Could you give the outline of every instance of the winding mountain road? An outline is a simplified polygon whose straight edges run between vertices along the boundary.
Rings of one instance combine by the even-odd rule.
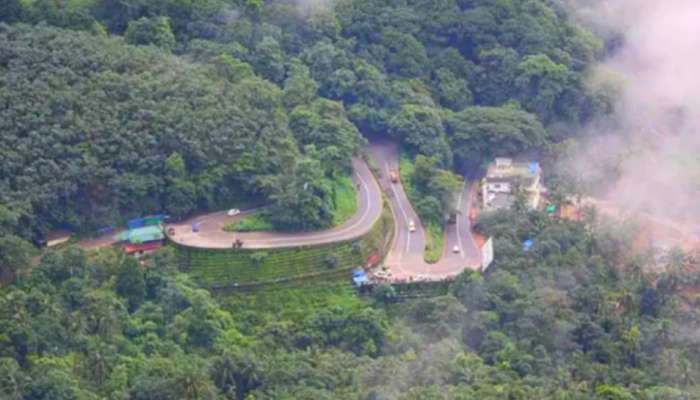
[[[391,141],[373,141],[369,147],[369,152],[380,173],[377,181],[365,161],[359,158],[353,158],[353,180],[357,187],[357,212],[344,224],[331,229],[309,232],[227,232],[223,230],[225,225],[239,220],[257,210],[247,210],[236,216],[228,216],[226,210],[191,218],[179,223],[167,225],[166,230],[170,239],[178,244],[191,247],[214,249],[231,249],[236,240],[241,240],[245,249],[271,249],[326,244],[356,239],[368,233],[381,215],[383,207],[382,191],[387,194],[395,222],[395,236],[384,264],[389,270],[393,279],[414,279],[437,280],[457,275],[466,268],[479,269],[481,262],[480,251],[473,238],[468,217],[472,198],[471,185],[465,184],[459,196],[457,222],[447,226],[442,259],[433,265],[424,261],[426,233],[400,182],[394,183],[389,179],[391,170],[399,170],[399,147]],[[414,222],[416,228],[414,232],[409,232],[410,221]],[[200,226],[195,233],[192,228],[195,224]],[[452,251],[455,246],[459,247],[459,252]]]
[[[465,182],[459,195],[458,199],[457,208],[458,212],[455,224],[448,224],[446,228],[446,235],[445,244],[442,257],[437,266],[438,270],[441,268],[446,268],[450,269],[452,265],[464,265],[473,269],[481,267],[481,251],[477,244],[473,234],[471,222],[469,216],[475,194],[474,192],[475,188],[473,184]],[[456,245],[459,250],[458,254],[452,251]]]
[[[176,224],[169,224],[166,228],[170,239],[179,244],[191,247],[217,249],[225,249],[232,248],[234,243],[237,239],[242,241],[244,249],[263,249],[284,248],[325,244],[355,239],[367,234],[382,214],[383,204],[381,191],[369,168],[365,162],[358,158],[353,158],[353,181],[359,188],[357,192],[357,211],[348,221],[337,227],[321,231],[288,233],[282,232],[227,232],[223,230],[225,225],[239,220],[257,210],[247,210],[236,216],[228,216],[226,211],[218,212],[192,218]],[[199,224],[199,231],[194,233],[191,227],[195,224]]]
[[[425,246],[425,231],[417,214],[414,210],[400,181],[395,183],[391,182],[390,175],[392,170],[399,171],[399,155],[397,145],[389,141],[374,141],[370,147],[370,153],[377,167],[381,172],[379,179],[383,191],[387,194],[394,218],[395,226],[395,232],[392,247],[385,260],[385,265],[393,269],[401,265],[414,265],[422,263]],[[414,222],[416,230],[409,233],[410,220]]]
[[[456,223],[447,225],[442,258],[436,264],[429,264],[424,261],[425,240],[426,232],[417,214],[413,208],[400,182],[394,183],[389,179],[391,170],[399,171],[399,152],[397,144],[390,141],[373,141],[370,146],[370,152],[381,172],[380,183],[389,200],[395,223],[394,241],[384,263],[390,270],[394,279],[408,279],[415,278],[431,280],[447,278],[461,273],[465,268],[478,269],[481,265],[481,253],[473,237],[470,222],[468,218],[472,196],[471,186],[465,183],[458,199],[458,213]],[[409,231],[409,221],[413,221],[416,229],[413,233]],[[458,253],[451,251],[456,245],[459,249]]]

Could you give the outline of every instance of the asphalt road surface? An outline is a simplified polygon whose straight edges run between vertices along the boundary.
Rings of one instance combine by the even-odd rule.
[[[480,265],[481,259],[481,251],[478,247],[472,233],[472,226],[469,218],[469,214],[475,194],[473,190],[474,186],[469,183],[465,182],[457,200],[457,216],[455,224],[448,224],[446,228],[445,246],[443,250],[443,255],[436,268],[449,268],[454,265],[467,265],[471,267],[475,265]],[[455,246],[460,251],[454,252]]]
[[[480,252],[473,238],[468,217],[472,199],[471,185],[465,184],[459,196],[458,203],[459,212],[456,223],[446,226],[444,254],[438,263],[429,264],[424,261],[424,254],[426,233],[400,182],[390,182],[390,170],[399,170],[399,152],[397,144],[390,141],[373,141],[369,147],[369,152],[380,173],[377,181],[366,163],[357,157],[353,159],[353,180],[358,187],[358,209],[355,215],[339,227],[320,231],[291,233],[271,232],[225,232],[222,227],[260,210],[247,210],[236,216],[230,216],[224,211],[194,217],[180,223],[167,225],[166,231],[173,230],[170,239],[182,245],[199,248],[222,249],[232,248],[237,239],[243,241],[243,249],[262,249],[285,248],[332,243],[356,239],[368,233],[381,215],[383,206],[382,191],[387,194],[395,222],[395,232],[392,244],[384,263],[389,269],[392,279],[415,279],[436,280],[456,275],[466,268],[476,269],[480,267]],[[415,232],[408,231],[411,220],[415,226]],[[199,224],[199,231],[194,233],[191,227],[195,224]],[[459,252],[452,251],[457,245]]]
[[[243,248],[250,249],[261,249],[284,248],[324,244],[350,240],[358,238],[369,232],[382,213],[382,198],[381,191],[374,177],[366,163],[358,158],[353,158],[353,164],[354,172],[352,177],[355,184],[360,186],[357,192],[357,212],[350,219],[340,226],[331,229],[309,232],[284,233],[280,232],[224,232],[223,227],[228,224],[236,221],[257,210],[247,210],[236,216],[228,216],[226,211],[214,213],[192,218],[177,224],[171,224],[166,227],[166,232],[172,228],[175,233],[169,236],[174,242],[191,247],[218,249],[232,248],[234,242],[238,239],[243,242]],[[199,232],[193,232],[192,228],[193,224],[199,224]]]
[[[399,171],[399,148],[394,142],[378,140],[371,143],[370,150],[374,162],[381,171],[380,184],[388,197],[395,223],[394,241],[384,263],[390,270],[394,279],[409,279],[414,278],[431,280],[449,277],[459,274],[466,268],[479,269],[481,262],[481,254],[472,235],[471,226],[468,216],[471,205],[472,195],[471,185],[465,184],[458,198],[458,214],[456,223],[447,226],[445,236],[443,254],[439,262],[431,265],[424,261],[424,253],[426,232],[417,214],[413,208],[400,182],[391,183],[390,174],[392,170]],[[413,233],[409,231],[409,221],[413,221],[416,229]],[[453,253],[454,246],[458,246],[459,252]]]
[[[385,260],[385,265],[395,269],[403,265],[415,265],[422,264],[425,245],[425,231],[405,192],[400,180],[396,183],[391,182],[390,175],[392,170],[399,172],[399,157],[398,146],[392,141],[375,141],[370,146],[370,153],[376,166],[381,172],[379,179],[380,184],[387,195],[395,221],[395,233],[392,247]],[[413,220],[416,230],[413,232],[409,232],[409,222]]]

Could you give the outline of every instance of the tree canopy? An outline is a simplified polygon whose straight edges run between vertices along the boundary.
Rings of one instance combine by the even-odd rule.
[[[670,259],[667,271],[652,277],[639,273],[644,259],[630,257],[625,236],[612,235],[604,221],[593,218],[578,222],[556,220],[542,212],[511,211],[480,217],[477,229],[495,237],[495,259],[487,273],[464,272],[442,296],[423,296],[398,302],[398,291],[387,285],[377,287],[371,297],[360,298],[339,281],[296,286],[281,284],[266,289],[213,296],[178,267],[177,254],[167,248],[140,264],[116,250],[107,249],[90,254],[73,247],[45,253],[22,281],[0,289],[0,397],[10,399],[86,399],[109,398],[160,399],[368,399],[503,399],[563,398],[582,399],[697,399],[700,366],[697,335],[692,334],[699,321],[692,311],[699,274],[679,268]],[[524,252],[522,242],[527,237],[535,244]],[[422,181],[421,165],[415,178]],[[257,252],[262,259],[270,254]]]
[[[553,2],[540,0],[408,2],[341,0],[327,2],[212,0],[194,2],[93,0],[85,2],[36,0],[29,2],[5,1],[0,11],[0,22],[43,23],[73,30],[58,30],[43,25],[0,28],[0,86],[3,105],[0,150],[4,167],[0,175],[0,201],[23,217],[25,231],[42,231],[58,225],[83,230],[119,222],[122,217],[160,211],[179,216],[200,209],[226,205],[245,196],[269,203],[276,192],[272,187],[309,143],[318,151],[309,157],[319,160],[326,176],[346,171],[360,132],[366,135],[391,135],[422,155],[439,158],[442,168],[476,166],[492,154],[513,154],[526,149],[538,149],[548,144],[547,125],[559,122],[578,123],[606,111],[606,94],[585,83],[588,70],[601,50],[601,42],[569,19],[565,9]],[[184,159],[184,173],[168,176],[165,160],[176,151]],[[308,225],[308,221],[297,220],[292,225]]]
[[[509,105],[502,107],[470,107],[449,116],[446,123],[448,136],[453,150],[456,164],[463,166],[476,165],[490,160],[495,156],[509,156],[515,154],[520,154],[538,148],[547,142],[548,135],[546,130],[536,116],[525,111],[515,106]]]
[[[307,132],[302,132],[298,122],[289,129],[281,88],[256,76],[245,62],[223,55],[206,64],[192,64],[153,48],[128,46],[120,38],[104,38],[50,28],[19,26],[0,28],[0,53],[4,54],[0,69],[0,100],[3,104],[0,146],[3,167],[0,173],[0,200],[21,217],[28,229],[41,230],[51,226],[91,228],[117,223],[124,217],[159,211],[181,217],[197,209],[224,205],[232,199],[253,196],[271,199],[275,178],[290,170],[305,144],[316,141],[321,153],[309,156],[324,157],[322,166],[335,170],[346,168],[358,142],[358,130],[347,120],[341,105],[328,101],[309,104],[315,95],[312,91],[298,101],[312,112]],[[134,39],[127,30],[127,41],[140,43],[151,21],[137,20],[144,27],[134,28]],[[333,162],[328,161],[331,146],[339,150]],[[309,223],[296,219],[295,224]]]
[[[0,397],[4,399],[350,399],[493,400],[500,399],[698,399],[700,376],[697,303],[698,274],[683,268],[693,257],[675,250],[664,261],[666,270],[650,277],[640,270],[652,256],[632,256],[629,238],[590,215],[580,221],[562,221],[537,211],[516,210],[481,216],[476,228],[494,239],[496,258],[487,273],[462,273],[439,297],[410,292],[407,300],[398,288],[380,285],[370,297],[359,297],[348,285],[345,267],[334,254],[323,259],[333,274],[232,293],[209,293],[181,265],[185,256],[166,248],[139,262],[111,249],[87,253],[73,246],[37,254],[26,241],[58,226],[88,231],[143,214],[160,212],[179,217],[197,211],[246,202],[270,203],[270,221],[285,229],[314,229],[332,225],[335,208],[333,179],[347,179],[352,157],[363,144],[362,134],[396,139],[415,161],[408,179],[414,205],[426,223],[441,224],[462,183],[458,175],[475,170],[493,157],[541,151],[562,138],[551,129],[558,125],[576,126],[611,110],[613,91],[586,79],[603,48],[600,40],[575,23],[560,0],[342,0],[326,1],[200,0],[3,0],[0,9],[0,280],[17,275],[21,278],[0,289]],[[257,269],[279,254],[262,250],[248,256]],[[293,271],[299,262],[294,254],[283,262]],[[342,251],[357,252],[355,245],[343,244]],[[567,190],[551,191],[561,201]]]

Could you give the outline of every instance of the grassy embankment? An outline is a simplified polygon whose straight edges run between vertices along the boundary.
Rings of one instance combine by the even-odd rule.
[[[333,218],[334,227],[340,225],[346,221],[356,213],[358,205],[356,191],[352,179],[346,176],[343,176],[332,182],[334,190],[334,200],[335,210]]]
[[[231,312],[237,326],[247,334],[252,335],[260,334],[259,329],[285,321],[302,321],[310,315],[315,315],[320,310],[333,310],[339,312],[365,307],[367,303],[347,281],[347,275],[344,280],[333,280],[301,285],[272,286],[251,292],[243,291],[217,294],[217,298],[223,307]]]
[[[262,213],[257,213],[255,214],[248,215],[236,222],[225,225],[223,230],[229,232],[245,232],[268,231],[274,231],[274,225],[269,220],[266,214]]]
[[[355,190],[351,177],[344,176],[332,181],[329,180],[329,184],[333,189],[335,208],[333,218],[333,225],[337,226],[342,224],[355,214],[358,204]],[[239,221],[226,225],[223,229],[228,232],[244,232],[267,231],[274,231],[275,227],[269,219],[268,215],[263,212],[246,216]]]
[[[442,255],[444,243],[444,226],[437,222],[427,220],[421,217],[421,220],[425,228],[426,235],[426,239],[424,257],[425,261],[429,263],[435,263],[439,261]],[[412,179],[414,171],[414,164],[412,158],[407,154],[401,151],[400,160],[400,175],[402,184],[407,195],[412,204],[416,205],[419,195],[413,183]]]
[[[282,321],[301,321],[321,310],[334,310],[338,312],[348,312],[366,307],[368,301],[359,296],[350,281],[350,270],[366,261],[368,256],[379,252],[393,233],[393,221],[390,210],[386,209],[369,234],[358,240],[330,245],[301,248],[264,251],[226,250],[219,251],[178,248],[182,262],[186,264],[190,275],[204,286],[214,290],[223,307],[231,312],[238,326],[250,334],[259,334],[258,329]],[[352,181],[348,178],[343,188],[344,192],[336,189],[338,217],[344,220],[355,213],[357,205]],[[238,283],[238,287],[232,287],[232,283]],[[260,223],[254,219],[252,223]]]
[[[350,277],[349,270],[363,264],[370,254],[381,253],[384,243],[393,231],[393,222],[389,211],[385,210],[371,231],[365,237],[352,241],[319,246],[270,250],[211,250],[179,248],[180,255],[190,274],[204,286],[219,290],[235,289],[240,290],[249,288],[257,290],[262,286],[287,285],[302,285],[322,281],[340,281],[349,283]]]
[[[264,266],[256,267],[250,260],[250,254],[227,252],[229,267],[222,271],[222,267],[226,262],[221,255],[217,264],[205,267],[204,262],[211,263],[213,255],[196,257],[201,264],[192,268],[191,273],[196,274],[198,280],[211,282],[229,279],[243,280],[276,279],[277,281],[262,282],[258,285],[253,284],[240,290],[228,290],[216,291],[217,298],[224,308],[231,312],[238,327],[248,335],[261,335],[269,326],[281,323],[286,325],[302,323],[311,315],[315,315],[321,310],[329,310],[342,315],[367,308],[368,300],[360,296],[350,283],[350,270],[380,248],[393,232],[393,221],[387,208],[369,235],[354,242],[312,248],[281,250],[274,252],[275,258],[267,258]],[[339,265],[332,269],[328,264],[329,256],[338,256]],[[290,256],[294,260],[287,261]]]

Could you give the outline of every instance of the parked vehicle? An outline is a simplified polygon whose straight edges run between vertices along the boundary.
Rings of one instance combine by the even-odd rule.
[[[238,209],[235,208],[228,210],[227,215],[230,216],[235,216],[241,213],[242,212]]]

